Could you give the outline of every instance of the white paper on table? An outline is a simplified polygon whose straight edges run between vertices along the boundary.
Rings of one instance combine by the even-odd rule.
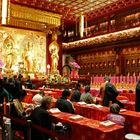
[[[91,106],[99,108],[104,106],[101,105],[99,104],[87,104],[87,106],[88,106],[92,107]]]
[[[122,102],[128,102],[128,100],[119,100]]]
[[[78,104],[82,105],[86,105],[86,103],[84,102],[78,102]]]
[[[128,110],[125,109],[120,109],[120,112],[124,112]]]
[[[83,118],[83,116],[78,115],[74,115],[70,117],[69,118],[73,120],[78,120]]]
[[[57,108],[52,108],[48,111],[50,111],[50,113],[60,113],[61,111]]]
[[[87,106],[92,107],[90,106],[95,106],[96,108],[96,104],[87,104]]]
[[[104,121],[100,122],[101,125],[106,126],[111,126],[115,124],[115,123],[109,120]]]

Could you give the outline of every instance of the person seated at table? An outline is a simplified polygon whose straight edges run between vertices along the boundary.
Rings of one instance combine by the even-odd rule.
[[[136,112],[140,112],[140,81],[139,79],[136,85],[136,92],[135,105],[135,110]]]
[[[18,131],[22,132],[23,135],[25,140],[27,139],[27,129],[26,124],[22,125],[24,124],[18,123],[14,120],[19,119],[20,119],[20,120],[25,122],[26,120],[26,113],[24,109],[23,105],[20,100],[21,99],[13,99],[13,100],[10,104],[10,116],[14,118],[14,119],[11,120],[11,125],[12,135],[14,136],[16,131]]]
[[[41,102],[41,106],[36,107],[32,112],[29,118],[31,119],[32,123],[48,129],[51,130],[52,128],[52,121],[51,116],[50,116],[48,111],[46,110],[50,109],[52,104],[51,105],[52,101],[52,97],[50,96],[45,95],[42,100]],[[32,128],[31,135],[31,140],[47,140],[51,137],[47,134],[42,132],[37,130],[38,129]]]
[[[90,86],[86,86],[85,89],[85,93],[82,94],[80,98],[80,101],[82,101],[89,104],[94,103],[96,103],[96,97],[93,97],[90,93]]]
[[[110,78],[107,76],[104,77],[104,82],[101,86],[100,91],[100,95],[102,99],[102,105],[105,106],[109,106],[109,104],[110,102],[115,103],[117,103],[120,107],[124,107],[124,106],[121,102],[116,99],[119,93],[118,92],[115,86],[110,82]]]
[[[80,101],[81,91],[80,93],[81,85],[78,83],[77,82],[75,90],[72,95],[71,100],[73,102],[79,102]]]
[[[33,85],[29,75],[28,74],[27,79],[25,85],[27,89],[32,89],[33,87]]]
[[[7,91],[7,88],[6,90],[3,84],[3,79],[0,79],[0,104],[4,104],[3,103],[5,97],[7,102],[8,102],[12,100],[13,98],[12,94]]]
[[[32,102],[35,106],[36,107],[41,105],[41,101],[42,101],[44,95],[44,91],[43,90],[39,91],[36,95],[33,96],[32,101]]]
[[[110,113],[112,113],[107,115],[107,120],[109,120],[117,124],[124,125],[125,121],[125,118],[123,116],[119,115],[120,110],[120,106],[117,104],[115,103],[111,105],[110,108]]]
[[[64,89],[62,93],[62,97],[58,98],[56,102],[55,107],[59,109],[60,111],[69,113],[74,114],[75,113],[73,105],[71,101],[69,100],[71,92],[70,94],[70,91],[68,89]]]

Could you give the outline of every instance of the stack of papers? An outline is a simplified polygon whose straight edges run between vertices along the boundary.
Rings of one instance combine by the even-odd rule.
[[[48,111],[50,111],[50,113],[60,113],[61,111],[57,108],[52,108]]]
[[[87,106],[96,106],[96,104],[87,104]]]
[[[120,112],[125,112],[127,110],[125,109],[121,109]]]
[[[103,106],[99,104],[95,105],[97,104],[87,104],[87,106],[93,106],[98,108],[103,107]]]
[[[86,103],[84,102],[78,102],[78,104],[82,105],[86,105]]]
[[[83,119],[83,117],[79,115],[74,115],[70,117],[69,118],[73,120],[78,120]]]
[[[109,120],[107,120],[99,123],[102,125],[105,126],[111,126],[115,124],[115,123]]]
[[[119,100],[122,102],[130,102],[127,100]]]

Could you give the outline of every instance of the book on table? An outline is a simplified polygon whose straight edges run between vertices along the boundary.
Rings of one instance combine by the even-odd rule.
[[[69,117],[69,119],[74,120],[79,120],[83,119],[83,116],[79,115],[73,115]]]
[[[106,126],[111,126],[115,124],[115,123],[109,120],[104,121],[100,122],[101,125]]]
[[[83,102],[78,102],[78,104],[82,105],[86,105],[86,103],[82,101]]]
[[[52,108],[48,111],[51,113],[60,113],[61,111],[57,108]]]

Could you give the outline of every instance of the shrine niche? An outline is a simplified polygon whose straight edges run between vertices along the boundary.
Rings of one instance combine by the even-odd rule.
[[[45,33],[24,30],[11,28],[7,28],[1,27],[0,30],[0,35],[1,33],[0,40],[0,60],[4,63],[3,70],[4,73],[14,73],[18,72],[27,73],[46,73],[46,37]],[[22,64],[22,68],[21,70],[21,66]]]

